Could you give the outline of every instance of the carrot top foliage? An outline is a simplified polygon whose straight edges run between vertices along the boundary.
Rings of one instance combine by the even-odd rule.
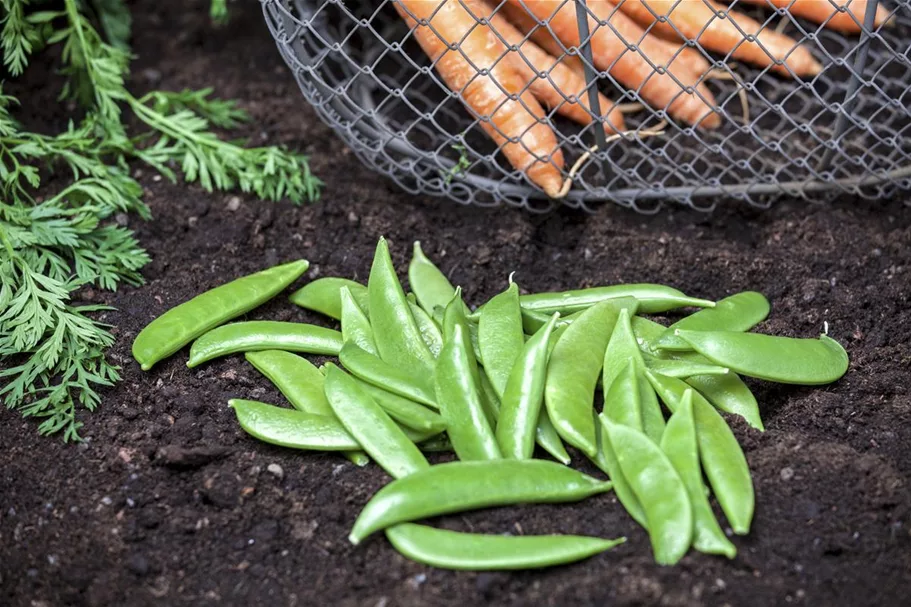
[[[60,47],[61,98],[79,102],[85,117],[70,122],[65,131],[51,136],[23,130],[13,116],[19,100],[0,91],[0,399],[8,407],[43,420],[38,429],[43,434],[62,433],[65,440],[78,440],[77,408],[95,409],[100,400],[98,389],[120,380],[118,370],[104,354],[114,338],[92,314],[109,308],[71,305],[74,292],[88,286],[114,290],[121,284],[142,284],[141,269],[150,259],[130,230],[111,220],[119,213],[134,213],[144,219],[151,217],[139,184],[130,176],[129,163],[140,161],[173,181],[198,182],[206,191],[238,189],[268,200],[316,201],[322,184],[310,171],[306,157],[279,147],[250,147],[220,139],[211,128],[233,129],[249,119],[234,101],[214,99],[210,89],[176,92],[158,90],[137,98],[128,89],[131,19],[124,0],[67,0],[52,3],[39,0],[0,0],[0,47],[5,68],[14,77],[22,75],[33,55],[53,46]],[[226,0],[212,0],[210,15],[216,23],[227,19]],[[54,192],[42,187],[44,177],[56,174]]]

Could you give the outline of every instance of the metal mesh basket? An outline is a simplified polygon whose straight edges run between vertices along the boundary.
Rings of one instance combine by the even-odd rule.
[[[595,123],[582,128],[551,112],[547,117],[565,157],[564,176],[578,163],[569,192],[559,202],[549,197],[509,164],[480,126],[489,117],[472,115],[441,79],[392,5],[395,0],[364,2],[356,0],[261,0],[267,24],[309,103],[367,165],[388,176],[409,192],[445,196],[464,204],[493,205],[505,203],[543,211],[561,203],[589,210],[607,200],[647,213],[659,209],[662,201],[674,201],[708,211],[721,199],[739,199],[764,208],[782,194],[816,200],[844,192],[869,197],[886,197],[911,188],[911,0],[881,0],[892,17],[888,26],[873,26],[878,0],[868,1],[861,35],[845,35],[791,15],[786,9],[772,9],[735,1],[728,4],[770,28],[779,28],[809,49],[824,66],[819,75],[792,80],[705,50],[691,40],[688,44],[714,63],[714,74],[725,73],[729,79],[708,80],[723,124],[710,131],[670,120],[659,137],[640,138],[638,134],[668,119],[665,110],[649,108],[626,116],[628,133],[609,141]],[[582,56],[590,94],[597,87],[618,104],[642,103],[637,92],[623,88],[609,73],[592,67],[590,38],[581,17],[579,47],[564,48],[567,54]],[[554,5],[572,3],[580,16],[590,9],[585,0],[555,0]],[[637,40],[627,40],[631,52],[637,52]]]

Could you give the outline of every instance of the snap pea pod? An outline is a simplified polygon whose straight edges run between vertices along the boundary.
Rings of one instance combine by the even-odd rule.
[[[557,431],[549,417],[545,407],[541,407],[537,425],[535,429],[535,442],[554,458],[565,465],[569,464],[571,459],[564,446]]]
[[[523,332],[527,335],[532,335],[549,322],[551,315],[543,312],[521,309]],[[561,316],[557,323],[556,328],[564,327],[573,323],[577,317],[586,311],[584,309],[567,316]]]
[[[338,355],[343,343],[341,332],[323,327],[302,323],[270,321],[244,321],[221,326],[211,330],[198,338],[191,347],[187,367],[192,368],[215,358],[241,352],[268,350],[281,350],[321,355]]]
[[[643,430],[653,441],[658,442],[663,431],[665,420],[655,393],[644,376],[640,373],[646,368],[641,351],[632,329],[629,309],[620,309],[605,355],[603,373],[603,385],[606,392],[610,392],[610,387],[620,372],[628,363],[630,359],[636,360],[639,385],[639,400],[643,426]]]
[[[389,474],[395,478],[400,478],[431,467],[424,456],[414,443],[368,394],[360,389],[354,379],[330,362],[327,366],[327,373],[325,383],[326,395],[337,417],[345,428],[371,457]]]
[[[570,314],[605,300],[627,297],[636,298],[639,303],[639,313],[650,314],[663,312],[682,307],[713,307],[715,303],[708,300],[690,297],[678,290],[667,286],[654,284],[624,284],[598,287],[564,292],[550,292],[520,296],[520,303],[523,309],[548,313],[559,312],[563,314]]]
[[[420,450],[425,453],[434,452],[452,452],[453,448],[451,442],[444,432],[440,434],[418,443],[417,444]]]
[[[502,400],[496,432],[496,437],[504,457],[516,459],[530,459],[533,453],[537,426],[542,407],[550,336],[560,313],[555,313],[551,321],[536,333],[527,343],[516,361],[507,383]]]
[[[730,372],[729,368],[713,364],[705,360],[682,357],[663,358],[643,352],[643,357],[646,367],[668,376],[684,379],[693,376],[710,376],[726,375]]]
[[[446,423],[440,415],[432,411],[423,405],[381,388],[361,379],[354,378],[360,388],[375,400],[386,413],[401,425],[417,430],[440,433],[446,429]]]
[[[454,462],[436,465],[392,482],[378,491],[360,513],[349,536],[351,543],[357,544],[371,534],[396,524],[452,513],[497,506],[530,503],[558,503],[578,501],[610,490],[611,483],[598,480],[558,463],[542,460],[490,460],[481,462]]]
[[[694,350],[714,363],[727,367],[740,374],[781,383],[807,385],[819,385],[834,382],[846,373],[849,363],[847,353],[839,343],[823,334],[817,339],[803,339],[727,331],[697,331],[677,330],[675,334],[691,345]]]
[[[413,252],[408,271],[409,284],[423,310],[431,314],[436,306],[445,307],[455,294],[455,288],[443,273],[423,252],[420,242],[416,241],[413,246]]]
[[[457,532],[409,523],[404,523],[387,529],[385,533],[390,542],[401,554],[416,562],[442,568],[458,570],[509,570],[539,568],[570,563],[585,559],[612,548],[624,542],[625,538],[611,540],[592,537],[565,535],[519,536],[489,535]]]
[[[266,443],[298,449],[306,450],[351,452],[360,449],[360,444],[345,428],[335,415],[324,416],[243,399],[231,399],[228,404],[234,409],[241,427],[250,435]],[[402,430],[411,441],[419,443],[431,439],[434,435],[427,432],[417,432],[406,428]]]
[[[163,313],[139,332],[132,345],[132,355],[146,372],[158,362],[176,352],[199,336],[220,325],[253,309],[277,295],[303,274],[310,265],[305,259],[273,267],[260,272],[245,276],[205,292]]]
[[[692,401],[700,459],[705,473],[720,505],[735,533],[743,535],[748,533],[755,508],[755,497],[749,469],[745,456],[730,428],[717,411],[698,393],[694,393]],[[647,377],[670,410],[675,411],[680,400],[690,386],[681,380],[664,376],[646,369]]]
[[[375,341],[381,358],[386,362],[400,369],[408,369],[415,373],[421,373],[429,379],[436,361],[422,338],[400,283],[396,275],[386,240],[380,237],[376,250],[368,281],[369,314]]]
[[[771,307],[768,301],[761,293],[748,291],[739,293],[721,300],[712,308],[707,308],[685,317],[671,325],[651,345],[655,348],[669,350],[690,350],[692,346],[675,334],[677,329],[704,331],[724,330],[741,332],[748,331],[767,318]]]
[[[691,544],[693,533],[693,514],[686,488],[672,464],[657,445],[645,434],[602,418],[611,445],[617,457],[619,467],[643,508],[655,559],[659,564],[672,565],[681,559]]]
[[[478,321],[478,339],[483,367],[498,396],[502,399],[510,373],[525,345],[522,322],[522,315],[519,303],[519,291],[517,283],[510,283],[507,290],[493,297],[484,307]]]
[[[647,522],[641,504],[626,480],[619,466],[616,455],[611,447],[607,431],[601,423],[599,437],[599,450],[596,456],[590,459],[601,471],[608,475],[613,485],[614,491],[619,501],[634,520],[645,529],[647,529]]]
[[[406,296],[409,306],[422,339],[430,351],[434,358],[438,357],[443,345],[443,336],[439,327],[434,321],[428,313],[409,297]]]
[[[341,312],[341,331],[344,342],[351,341],[368,353],[378,356],[377,350],[369,320],[355,300],[347,286],[343,286],[340,290]]]
[[[719,554],[732,558],[736,555],[736,548],[725,535],[715,518],[706,495],[706,488],[703,483],[699,457],[692,403],[693,391],[688,389],[679,403],[675,412],[669,419],[661,441],[661,449],[670,460],[684,484],[693,509],[694,527],[693,546],[702,553]]]
[[[437,400],[450,440],[458,458],[463,461],[498,459],[502,457],[493,431],[485,414],[476,380],[478,376],[477,367],[471,368],[473,354],[469,353],[465,332],[460,324],[456,324],[439,357],[435,374],[435,385]]]
[[[276,386],[294,408],[300,411],[313,414],[334,417],[334,414],[324,392],[324,376],[314,365],[304,358],[292,353],[278,350],[247,352],[244,357],[250,363]],[[369,457],[361,451],[351,451],[344,454],[354,465],[363,466],[369,464]]]
[[[369,316],[369,303],[366,286],[353,280],[337,277],[323,277],[310,282],[291,294],[289,298],[291,302],[300,307],[321,313],[336,320],[341,320],[341,306],[340,291],[342,287],[348,287],[351,294],[363,312]]]
[[[551,421],[562,439],[592,458],[597,452],[597,442],[595,422],[592,415],[594,394],[603,366],[605,352],[620,311],[610,301],[605,301],[588,308],[568,327],[556,341],[547,366],[544,399],[547,412]]]
[[[438,409],[433,389],[428,380],[418,374],[409,372],[392,366],[381,359],[366,352],[351,342],[344,344],[339,354],[339,359],[345,369],[358,378],[393,393],[421,404]]]

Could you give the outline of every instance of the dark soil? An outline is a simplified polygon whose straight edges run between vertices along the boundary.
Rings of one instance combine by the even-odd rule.
[[[760,213],[734,204],[707,216],[673,208],[649,218],[611,207],[591,217],[564,211],[539,217],[513,210],[482,210],[404,194],[362,167],[304,103],[272,43],[255,2],[232,3],[235,20],[223,30],[208,27],[203,2],[135,2],[135,89],[213,86],[220,96],[240,98],[257,120],[247,133],[260,142],[287,144],[312,154],[313,170],[328,183],[320,204],[299,208],[220,194],[168,183],[137,169],[155,218],[148,222],[129,219],[155,260],[145,269],[146,286],[113,293],[87,291],[83,299],[117,307],[104,317],[119,337],[111,358],[123,367],[123,382],[107,392],[97,413],[83,416],[85,442],[76,446],[38,437],[34,423],[0,409],[0,604],[12,606],[101,605],[460,605],[465,604],[898,605],[911,593],[911,377],[911,210],[900,203],[846,201],[817,206],[794,200]],[[379,536],[355,548],[345,538],[360,508],[388,479],[376,465],[359,470],[337,456],[272,448],[243,434],[225,403],[231,396],[281,402],[278,394],[239,356],[188,371],[184,352],[143,373],[129,355],[130,341],[151,318],[208,287],[279,262],[305,257],[313,262],[309,277],[335,275],[364,279],[379,235],[390,237],[396,264],[404,272],[409,244],[417,238],[476,304],[503,288],[509,271],[528,290],[550,290],[617,282],[651,281],[676,285],[697,296],[719,298],[743,289],[761,290],[772,301],[773,313],[761,329],[778,334],[813,336],[827,323],[852,356],[851,370],[839,383],[818,388],[793,388],[754,382],[768,430],[763,434],[731,419],[752,468],[757,496],[756,518],[750,536],[734,539],[740,552],[734,561],[692,553],[673,569],[655,566],[646,537],[610,494],[575,505],[507,508],[448,518],[450,527],[491,532],[570,532],[630,539],[626,546],[576,565],[522,573],[459,573],[424,567],[402,558]],[[280,298],[254,313],[256,318],[325,322]],[[59,124],[62,113],[45,116],[45,124]]]

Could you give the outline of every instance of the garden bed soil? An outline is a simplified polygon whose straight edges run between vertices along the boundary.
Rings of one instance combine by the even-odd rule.
[[[564,210],[542,217],[511,209],[464,208],[441,200],[410,196],[364,168],[305,104],[273,45],[256,2],[231,3],[234,18],[227,28],[210,28],[204,2],[144,1],[135,4],[134,89],[213,86],[222,97],[239,98],[256,119],[246,133],[258,144],[285,144],[311,154],[313,169],[327,184],[320,204],[299,207],[168,183],[137,166],[154,219],[128,219],[153,257],[143,287],[110,292],[86,289],[81,300],[117,307],[103,316],[118,336],[110,358],[122,367],[123,381],[105,394],[97,413],[81,415],[85,442],[75,445],[37,436],[35,423],[0,409],[0,604],[12,607],[72,605],[606,605],[898,605],[911,593],[911,398],[911,312],[911,211],[900,202],[845,200],[823,205],[787,200],[764,212],[731,203],[709,216],[673,207],[651,218],[610,206],[591,216]],[[800,388],[753,382],[768,430],[763,434],[730,420],[749,460],[756,488],[757,512],[750,535],[735,539],[739,552],[734,561],[692,553],[672,569],[654,565],[646,534],[631,521],[610,493],[575,505],[502,508],[443,519],[447,527],[494,533],[564,532],[630,538],[627,544],[582,563],[547,570],[510,573],[463,573],[429,568],[404,559],[379,535],[354,548],[346,536],[362,505],[389,479],[375,464],[360,470],[336,455],[299,452],[265,445],[243,434],[226,402],[233,396],[281,403],[281,398],[239,355],[188,371],[184,351],[144,373],[130,357],[130,341],[152,318],[203,290],[270,265],[302,257],[311,260],[310,277],[336,275],[365,280],[378,236],[389,237],[396,266],[404,274],[411,242],[417,239],[475,304],[503,289],[511,271],[522,288],[538,291],[620,282],[657,282],[675,285],[696,296],[718,298],[750,288],[769,297],[773,313],[760,329],[782,335],[815,336],[827,325],[852,356],[846,377],[831,386]],[[252,318],[326,322],[280,298],[251,314]],[[51,131],[64,120],[52,103],[27,104],[22,117]],[[24,82],[11,92],[50,102],[47,83]]]

